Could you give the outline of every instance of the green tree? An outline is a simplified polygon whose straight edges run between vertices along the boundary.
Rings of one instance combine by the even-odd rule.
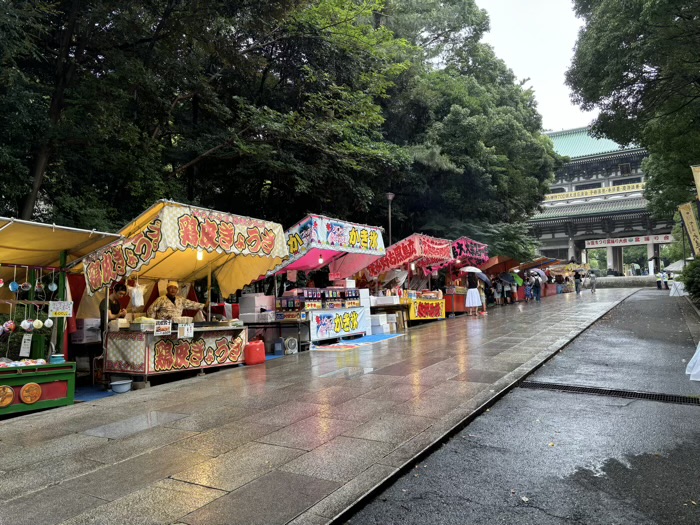
[[[700,29],[700,3],[687,0],[624,0],[574,0],[574,6],[586,25],[579,36],[572,65],[567,74],[567,82],[572,87],[574,100],[585,109],[599,108],[600,113],[595,125],[595,131],[623,144],[636,143],[646,148],[651,153],[644,167],[648,179],[646,193],[653,211],[659,216],[670,216],[678,205],[691,199],[695,191],[689,165],[700,163],[700,129],[697,125],[700,114],[700,76],[697,59],[698,37]]]

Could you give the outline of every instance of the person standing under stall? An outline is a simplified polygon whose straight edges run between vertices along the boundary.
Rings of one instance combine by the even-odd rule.
[[[502,281],[503,285],[503,290],[504,304],[510,304],[511,300],[511,285],[508,281],[504,280]]]
[[[466,298],[466,305],[469,316],[476,316],[479,307],[481,307],[481,299],[478,287],[478,279],[474,273],[468,273],[467,280],[467,286],[468,290]]]
[[[109,296],[102,300],[99,307],[101,320],[101,332],[103,335],[109,322],[110,321],[125,317],[127,312],[126,309],[122,309],[119,301],[128,294],[126,284],[120,283],[114,285],[112,293]],[[107,309],[107,301],[109,305]]]
[[[540,276],[536,274],[533,277],[533,281],[532,288],[535,301],[539,303],[541,300],[541,292],[543,284]]]
[[[534,279],[532,275],[526,275],[525,278],[525,302],[528,303],[533,299],[533,283]]]
[[[480,294],[480,298],[482,303],[482,312],[478,312],[482,315],[487,315],[487,305],[485,289],[485,283],[480,279],[478,279],[478,289]]]
[[[576,295],[579,296],[581,292],[581,284],[582,282],[581,275],[577,270],[574,275],[574,278]]]
[[[179,289],[179,284],[173,280],[167,283],[166,291],[166,295],[161,296],[153,302],[153,303],[148,309],[148,316],[155,319],[166,320],[182,316],[184,310],[202,310],[208,305],[204,303],[198,303],[184,298],[178,295]]]
[[[498,306],[502,305],[503,290],[503,286],[500,279],[494,278],[492,282],[494,287],[494,298],[495,302]]]

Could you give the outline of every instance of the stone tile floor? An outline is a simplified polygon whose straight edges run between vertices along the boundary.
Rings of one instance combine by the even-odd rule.
[[[542,304],[522,304],[494,309],[485,318],[460,317],[413,328],[403,337],[343,352],[306,352],[251,367],[240,367],[117,396],[0,422],[0,525],[115,524],[327,524],[493,399],[508,389],[635,290],[631,289],[600,289],[597,294],[563,295],[543,299]]]

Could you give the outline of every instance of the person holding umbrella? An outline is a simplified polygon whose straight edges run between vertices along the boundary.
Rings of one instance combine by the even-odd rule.
[[[467,286],[468,290],[466,298],[466,306],[468,310],[468,316],[477,315],[478,308],[482,305],[480,294],[478,288],[478,279],[475,273],[469,272],[467,275]]]

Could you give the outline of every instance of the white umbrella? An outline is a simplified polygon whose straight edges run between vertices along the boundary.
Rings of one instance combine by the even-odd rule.
[[[481,273],[481,271],[480,269],[473,266],[466,266],[462,268],[461,267],[460,272],[467,273]]]

